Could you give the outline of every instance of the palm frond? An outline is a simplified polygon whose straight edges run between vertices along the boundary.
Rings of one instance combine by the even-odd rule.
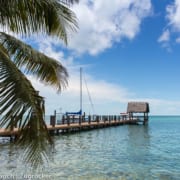
[[[21,41],[11,36],[4,33],[0,33],[0,45],[4,47],[15,64],[18,68],[23,68],[25,72],[25,73],[29,73],[35,76],[41,81],[48,85],[50,85],[56,87],[58,91],[67,86],[67,80],[68,74],[65,67],[59,62],[52,58],[48,57],[42,53],[41,53],[34,49],[30,46],[27,45]]]
[[[60,2],[65,4],[66,5],[75,4],[73,3],[78,3],[80,1],[78,0],[60,0]]]
[[[53,145],[53,143],[49,135],[46,124],[45,123],[42,119],[41,115],[38,113],[44,108],[40,107],[43,105],[44,107],[44,104],[40,105],[42,103],[41,100],[38,102],[37,103],[37,107],[38,111],[33,111],[33,112],[30,116],[30,118],[27,125],[21,131],[21,132],[18,137],[18,144],[24,148],[24,161],[28,163],[30,162],[33,167],[35,168],[38,166],[43,164],[44,160],[48,160],[49,155],[51,151],[50,150],[50,145]]]
[[[76,0],[72,0],[64,1],[63,3],[57,0],[27,0],[29,1],[23,0],[0,0],[0,20],[1,24],[6,30],[10,30],[16,33],[23,35],[30,35],[34,33],[41,33],[58,36],[67,44],[67,37],[68,31],[76,30],[77,28],[76,15],[64,4],[70,3],[77,2]]]
[[[30,82],[23,73],[34,75],[41,81],[46,84],[56,87],[58,91],[67,85],[67,80],[68,74],[66,70],[62,65],[62,64],[52,58],[50,58],[32,48],[21,41],[5,33],[0,32],[0,113],[3,117],[0,122],[0,127],[4,127],[8,128],[15,125],[20,129],[20,132],[17,139],[17,143],[25,150],[25,161],[31,162],[34,168],[43,162],[44,158],[48,157],[49,151],[49,145],[53,144],[44,121],[44,99],[35,90]],[[57,36],[66,43],[69,33],[77,29],[77,23],[75,14],[69,9],[70,4],[78,2],[78,0],[4,0],[0,0],[0,23],[4,30],[12,31],[21,35],[28,36],[35,33],[39,33],[48,35]]]
[[[48,144],[52,144],[52,142],[46,127],[44,120],[44,99],[40,96],[38,94],[32,86],[29,80],[22,73],[22,72],[17,69],[16,65],[12,62],[10,58],[1,45],[0,47],[0,107],[0,115],[2,115],[2,118],[0,122],[0,127],[4,126],[7,128],[11,127],[12,123],[17,125],[20,129],[20,133],[17,139],[17,143],[26,150],[25,156],[25,160],[32,163],[33,166],[38,166],[43,161],[44,157],[48,156]]]

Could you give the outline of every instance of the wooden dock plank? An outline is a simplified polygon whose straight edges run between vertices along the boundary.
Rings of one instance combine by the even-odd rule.
[[[81,128],[91,128],[91,129],[99,127],[110,126],[117,125],[130,124],[134,124],[138,123],[138,120],[122,120],[118,121],[113,120],[109,121],[89,122],[91,123],[87,122],[78,123],[62,124],[53,126],[51,125],[47,125],[47,128],[49,131],[62,130],[74,129]],[[1,128],[0,131],[0,136],[15,136],[19,133],[19,129],[17,128],[15,128],[12,130]]]

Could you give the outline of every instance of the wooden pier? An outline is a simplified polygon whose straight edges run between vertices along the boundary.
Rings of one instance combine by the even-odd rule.
[[[63,115],[58,121],[56,110],[54,114],[55,115],[50,116],[50,122],[49,126],[47,123],[47,128],[51,135],[52,134],[56,134],[63,133],[72,132],[102,128],[113,126],[123,125],[128,124],[142,124],[144,125],[148,123],[149,104],[146,102],[129,102],[127,108],[127,112],[123,113],[120,113],[120,115],[113,115],[109,116],[105,115],[99,115],[87,116],[84,114],[79,116],[75,115]],[[12,129],[5,129],[1,128],[0,131],[0,137],[9,137],[12,139],[17,136],[20,131],[20,129],[13,127],[10,128]],[[140,116],[139,113],[144,114]]]
[[[99,128],[103,128],[107,127],[123,125],[128,124],[138,124],[144,122],[138,118],[134,117],[133,119],[128,117],[128,115],[126,118],[121,116],[86,116],[88,117],[82,116],[77,116],[79,117],[73,116],[63,116],[61,121],[59,122],[58,123],[55,115],[52,116],[50,116],[50,125],[47,125],[47,129],[49,130],[50,134],[57,134],[71,132],[76,132],[86,130],[90,130]],[[0,131],[0,137],[8,137],[12,138],[18,135],[20,129],[16,128],[6,129],[1,128]]]

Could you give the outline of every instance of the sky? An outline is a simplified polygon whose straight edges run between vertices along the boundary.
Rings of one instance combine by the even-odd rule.
[[[71,7],[76,14],[79,28],[75,33],[69,33],[68,46],[65,46],[61,41],[49,37],[45,38],[40,36],[36,37],[31,37],[28,42],[42,52],[60,61],[67,69],[69,73],[68,87],[58,94],[53,88],[47,87],[38,82],[33,77],[29,77],[35,87],[45,99],[46,105],[46,114],[53,114],[55,109],[58,112],[75,111],[79,111],[80,107],[80,83],[79,70],[81,66],[83,70],[83,110],[86,114],[113,115],[117,115],[122,112],[126,112],[128,102],[133,101],[141,101],[149,102],[151,115],[180,115],[180,0],[100,0],[96,1],[92,0],[80,0],[79,4],[76,4]]]

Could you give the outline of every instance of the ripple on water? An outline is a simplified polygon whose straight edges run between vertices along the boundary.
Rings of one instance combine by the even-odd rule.
[[[55,145],[55,150],[53,154],[53,161],[45,165],[42,169],[34,171],[30,169],[22,163],[20,155],[22,150],[17,148],[6,142],[4,143],[0,143],[0,174],[17,174],[15,175],[29,174],[34,175],[43,174],[45,178],[43,179],[62,180],[70,179],[75,180],[83,179],[106,180],[145,180],[143,179],[152,180],[177,180],[180,176],[180,146],[179,142],[180,138],[180,121],[173,124],[169,125],[169,121],[164,121],[162,125],[162,117],[159,121],[158,119],[150,120],[149,126],[123,126],[101,129],[73,134],[54,137]]]

